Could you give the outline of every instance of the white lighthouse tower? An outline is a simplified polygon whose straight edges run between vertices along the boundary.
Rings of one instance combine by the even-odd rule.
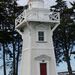
[[[53,12],[55,11],[51,12],[49,9],[45,8],[44,7],[44,1],[42,0],[30,0],[28,3],[28,8],[23,11],[23,13],[20,13],[22,14],[18,16],[15,21],[16,29],[22,36],[23,40],[23,45],[21,65],[21,74],[19,75],[57,75],[56,69],[56,65],[54,51],[53,43],[52,38],[53,32],[59,24],[60,22],[60,17],[58,12]]]

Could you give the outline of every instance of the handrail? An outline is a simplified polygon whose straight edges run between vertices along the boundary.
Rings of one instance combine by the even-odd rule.
[[[34,11],[33,12],[31,11],[26,11],[26,10],[22,12],[15,20],[15,25],[17,26],[18,25],[25,20],[29,19],[30,21],[30,18],[31,18],[31,21],[33,19],[35,22],[35,15],[34,15],[34,19],[32,15],[32,19],[31,17],[30,16],[31,14],[37,14],[39,13]],[[45,17],[48,17],[49,15],[49,17],[48,21],[51,22],[60,22],[60,16],[59,12],[50,12],[46,13],[44,13],[43,16],[45,16],[45,14],[48,15]],[[38,18],[38,16],[36,15],[37,17],[36,21],[37,19],[37,21],[42,20],[43,20],[43,21],[47,19],[42,19]],[[41,16],[40,14],[39,17]],[[42,14],[42,13],[41,12],[41,14]]]

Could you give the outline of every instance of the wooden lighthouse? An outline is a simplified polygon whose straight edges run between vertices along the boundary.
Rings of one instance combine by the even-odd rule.
[[[58,12],[54,12],[53,10],[53,12],[48,9],[44,7],[44,1],[42,0],[30,0],[28,3],[28,8],[23,11],[23,13],[22,13],[17,17],[15,21],[16,29],[22,36],[23,42],[22,54],[21,67],[21,74],[19,75],[57,75],[56,69],[56,65],[54,51],[53,42],[52,38],[53,32],[59,24],[60,22],[60,17]]]

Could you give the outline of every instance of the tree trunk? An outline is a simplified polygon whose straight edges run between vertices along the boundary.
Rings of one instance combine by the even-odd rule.
[[[5,43],[3,41],[3,65],[4,75],[6,75],[6,68],[5,57],[5,44],[4,46]]]
[[[15,42],[13,40],[13,75],[17,75],[15,73],[16,69],[15,68]]]
[[[19,46],[20,42],[19,41],[19,34],[18,36],[18,50],[16,62],[16,75],[18,75],[18,68],[19,56],[20,52],[19,49],[20,51]]]
[[[69,48],[68,47],[70,46],[67,46],[67,40],[68,42],[69,38],[67,38],[66,34],[66,30],[64,26],[63,30],[64,28],[63,32],[64,30],[64,46],[65,48],[64,55],[66,59],[67,67],[69,74],[70,75],[72,75],[72,70],[70,60],[69,52]]]
[[[70,75],[72,75],[72,69],[71,65],[70,60],[67,60],[66,63],[67,63],[67,67],[69,74]]]

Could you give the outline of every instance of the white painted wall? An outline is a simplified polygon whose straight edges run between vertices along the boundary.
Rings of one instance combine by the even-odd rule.
[[[56,69],[56,65],[54,51],[52,36],[53,33],[51,29],[51,25],[54,23],[58,24],[57,23],[59,22],[54,21],[56,22],[52,21],[52,23],[49,19],[49,15],[48,12],[49,14],[49,9],[45,9],[43,6],[44,4],[44,3],[40,1],[42,0],[35,0],[37,1],[33,0],[35,1],[32,0],[30,3],[32,2],[32,6],[35,8],[30,7],[32,8],[25,11],[27,11],[25,15],[23,15],[27,17],[26,18],[23,23],[19,23],[21,24],[16,28],[20,28],[19,29],[21,28],[25,31],[22,33],[23,43],[22,57],[21,68],[21,74],[19,75],[40,75],[40,61],[41,63],[43,59],[45,61],[42,63],[45,63],[46,61],[47,65],[47,75],[57,75]],[[44,31],[45,38],[44,38],[45,40],[41,42],[39,41],[38,40],[38,31]],[[27,15],[28,13],[29,15],[29,16]],[[43,8],[41,9],[42,6]],[[37,10],[36,8],[37,6]],[[52,16],[53,18],[53,15]],[[31,20],[28,20],[29,19]]]
[[[40,66],[39,65],[41,61],[42,63],[42,60],[46,60],[44,61],[48,63],[48,75],[57,75],[56,70],[56,66],[54,52],[53,44],[52,39],[52,34],[50,26],[48,23],[40,23],[34,22],[30,22],[27,24],[29,25],[24,28],[23,37],[23,47],[22,58],[22,62],[21,66],[22,64],[21,68],[22,67],[21,71],[21,75],[40,75],[39,71],[40,73]],[[39,37],[37,35],[38,31],[44,31],[45,33],[45,40],[46,41],[42,42],[37,41],[37,37]],[[44,54],[45,57],[43,57]]]

